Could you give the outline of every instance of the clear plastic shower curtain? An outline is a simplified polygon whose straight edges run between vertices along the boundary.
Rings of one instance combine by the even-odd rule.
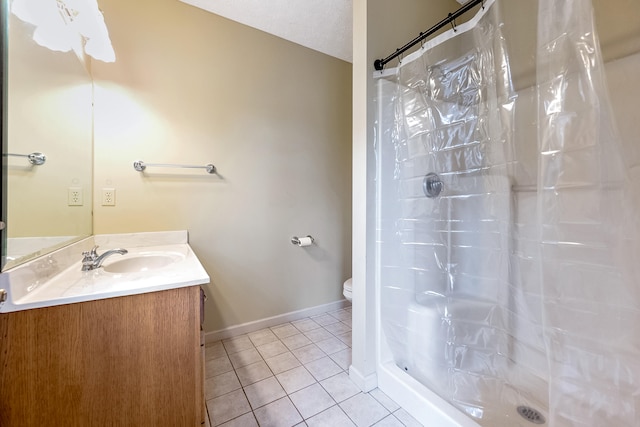
[[[389,71],[379,79],[379,220],[379,253],[382,327],[397,364],[411,375],[473,417],[484,420],[495,419],[488,401],[498,402],[508,397],[512,337],[509,332],[511,322],[509,293],[510,259],[512,132],[514,96],[497,5],[487,0],[483,14],[426,44],[420,51],[405,59],[400,67]],[[429,194],[430,187],[441,194]]]
[[[376,74],[378,88],[376,129],[377,179],[377,258],[382,334],[397,366],[482,424],[493,427],[530,425],[526,418],[553,426],[636,426],[640,419],[640,305],[638,265],[638,178],[631,175],[638,162],[631,147],[619,140],[611,117],[590,0],[539,0],[539,15],[536,92],[538,111],[535,136],[519,134],[513,118],[522,113],[512,84],[498,3],[488,0],[472,20],[430,41],[395,68]],[[518,181],[520,164],[518,144],[538,139],[537,184]],[[533,206],[534,213],[523,221],[522,211]],[[523,238],[524,229],[538,230]]]
[[[549,370],[549,414],[551,425],[584,426],[640,426],[640,285],[638,239],[638,178],[633,182],[632,172],[638,169],[638,157],[634,158],[633,148],[623,143],[616,132],[605,82],[604,69],[594,24],[591,0],[540,0],[537,61],[539,149],[538,196],[541,252],[541,281],[544,311],[544,332]]]

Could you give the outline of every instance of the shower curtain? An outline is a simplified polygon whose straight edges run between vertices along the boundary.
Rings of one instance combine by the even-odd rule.
[[[594,28],[591,0],[544,0],[539,9],[538,52],[538,101],[539,149],[538,203],[541,251],[541,283],[544,300],[545,343],[548,357],[550,417],[560,425],[592,426],[599,425],[634,426],[640,421],[640,306],[638,263],[638,200],[637,196],[638,180],[632,183],[632,174],[638,163],[630,145],[623,144],[616,132],[608,98],[600,50]]]
[[[484,426],[513,426],[524,420],[556,426],[636,425],[640,408],[640,321],[638,226],[638,157],[632,146],[619,139],[611,113],[590,0],[539,0],[535,86],[527,90],[514,91],[498,1],[488,0],[474,18],[428,42],[393,69],[376,73],[378,117],[376,121],[377,189],[377,285],[379,289],[382,334],[396,365]],[[532,178],[521,170],[531,161],[523,144],[537,144],[537,169]],[[535,116],[535,110],[526,111],[526,94],[537,104],[537,119],[531,127],[518,125],[518,117]]]

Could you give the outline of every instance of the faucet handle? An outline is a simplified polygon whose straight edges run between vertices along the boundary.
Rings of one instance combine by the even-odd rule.
[[[92,251],[84,251],[82,252],[82,256],[86,259],[93,259],[97,257],[97,250],[98,246],[96,245],[90,250]]]

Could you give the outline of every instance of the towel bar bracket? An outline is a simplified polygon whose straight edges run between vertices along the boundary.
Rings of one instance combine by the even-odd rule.
[[[27,158],[30,164],[32,165],[36,165],[37,166],[45,164],[46,160],[46,156],[43,153],[39,152],[32,152],[34,153],[26,154],[21,154],[7,153],[6,156],[23,157]]]

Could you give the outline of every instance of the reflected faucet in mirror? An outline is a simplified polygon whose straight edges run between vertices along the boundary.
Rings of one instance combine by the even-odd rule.
[[[98,256],[97,250],[98,246],[94,246],[91,251],[82,252],[83,257],[82,262],[82,271],[90,271],[101,267],[104,260],[108,257],[115,254],[125,255],[129,252],[125,249],[120,248],[109,250]]]

